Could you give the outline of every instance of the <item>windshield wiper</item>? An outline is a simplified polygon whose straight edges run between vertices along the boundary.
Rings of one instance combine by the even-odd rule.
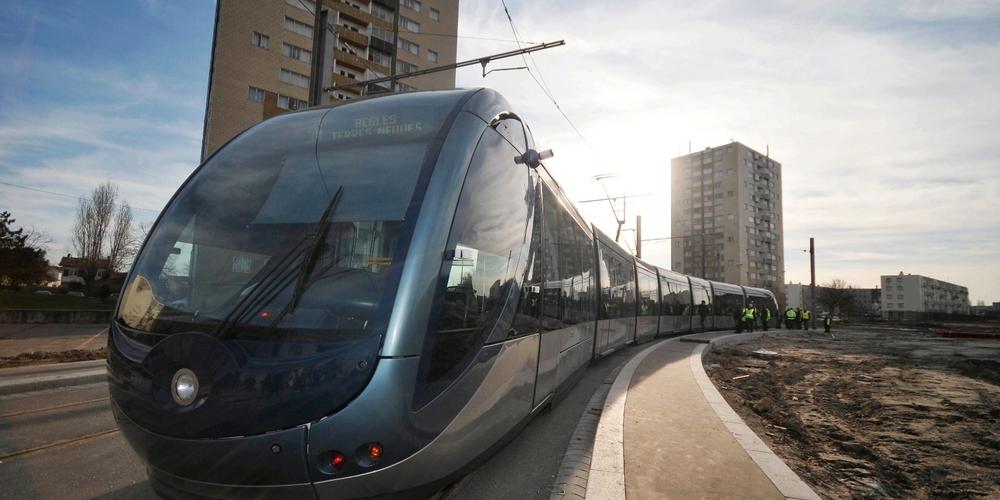
[[[329,221],[334,213],[341,199],[344,186],[340,186],[334,195],[312,233],[310,244],[300,266],[297,281],[291,299],[272,322],[272,327],[278,324],[285,315],[294,311],[307,287],[308,280],[314,269],[330,226]]]
[[[343,186],[340,186],[321,217],[308,237],[301,240],[272,268],[262,280],[258,281],[248,293],[240,299],[228,316],[216,327],[214,334],[223,338],[228,337],[233,327],[246,320],[242,318],[251,310],[274,299],[276,292],[286,286],[297,255],[305,254],[300,262],[298,276],[292,299],[272,321],[269,328],[274,328],[285,315],[295,308],[305,290],[308,278],[311,274],[319,255],[319,250],[328,233],[329,222],[342,196]],[[306,249],[301,247],[308,242]]]

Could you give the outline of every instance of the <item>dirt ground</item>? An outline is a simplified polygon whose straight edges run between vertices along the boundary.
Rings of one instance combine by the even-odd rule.
[[[93,360],[106,358],[106,349],[102,347],[94,350],[83,350],[77,349],[65,351],[38,351],[23,353],[16,356],[4,357],[0,357],[0,368],[10,368],[31,365],[33,365]]]
[[[705,367],[721,393],[752,429],[807,482],[824,498],[979,498],[1000,498],[1000,339],[949,338],[928,331],[864,330],[768,336],[740,344],[720,347],[705,357]],[[761,348],[773,353],[753,353]]]

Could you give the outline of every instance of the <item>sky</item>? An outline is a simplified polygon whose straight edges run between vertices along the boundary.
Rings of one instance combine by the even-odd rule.
[[[509,1],[507,5],[522,42],[565,40],[566,45],[492,63],[489,69],[530,65],[531,70],[497,71],[484,78],[478,65],[457,71],[459,87],[495,87],[530,125],[540,147],[556,153],[546,164],[574,201],[629,194],[623,240],[634,239],[635,215],[643,215],[643,238],[669,237],[671,157],[737,140],[782,162],[786,282],[809,281],[808,239],[815,237],[818,284],[838,278],[860,288],[877,286],[880,274],[917,273],[968,286],[972,302],[1000,300],[1000,73],[1000,0],[864,2],[856,1],[628,1],[609,11],[607,1]],[[19,224],[45,230],[54,239],[49,256],[66,253],[76,199],[107,178],[116,182],[141,222],[150,223],[177,187],[198,164],[215,6],[208,0],[62,1],[8,1],[0,12],[0,208],[12,211]],[[518,47],[500,1],[466,1],[460,5],[458,56],[461,61]],[[606,232],[615,233],[614,216],[606,203],[579,203],[580,208]],[[643,259],[670,268],[670,247],[664,241],[643,244]],[[602,183],[595,176],[616,174]]]

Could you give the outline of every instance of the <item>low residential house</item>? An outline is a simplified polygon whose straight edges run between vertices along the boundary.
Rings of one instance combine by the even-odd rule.
[[[73,257],[68,254],[60,260],[59,265],[62,269],[62,275],[60,284],[67,284],[78,283],[86,286],[88,276],[95,281],[105,280],[110,276],[108,259],[99,259],[95,261],[90,261],[86,259]]]

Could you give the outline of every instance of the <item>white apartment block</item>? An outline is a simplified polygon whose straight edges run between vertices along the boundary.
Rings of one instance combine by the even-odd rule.
[[[962,286],[919,275],[905,274],[901,272],[897,275],[881,275],[882,297],[882,319],[921,319],[930,314],[970,314],[970,305],[967,287]]]

